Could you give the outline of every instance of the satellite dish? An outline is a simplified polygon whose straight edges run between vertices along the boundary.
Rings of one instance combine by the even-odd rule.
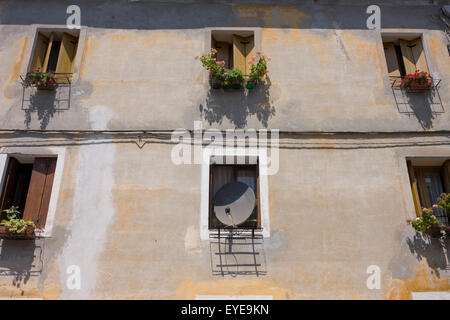
[[[256,198],[253,189],[246,184],[241,182],[232,182],[221,187],[214,196],[214,213],[219,221],[228,226],[236,226],[246,221],[252,213],[256,204]]]

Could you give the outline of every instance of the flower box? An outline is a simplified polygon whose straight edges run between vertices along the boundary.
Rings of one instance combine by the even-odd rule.
[[[434,86],[433,85],[432,79],[431,77],[427,72],[416,70],[414,74],[407,74],[402,80],[399,86],[402,88],[406,89],[415,90],[425,90],[429,89]]]
[[[41,85],[36,85],[37,89],[40,90],[54,90],[57,84],[54,78],[50,78],[45,84]]]
[[[426,90],[430,88],[431,87],[428,81],[429,80],[419,79],[413,79],[415,80],[411,80],[409,84],[409,89],[414,90]]]
[[[441,227],[439,226],[431,226],[424,232],[426,233],[433,238],[439,238],[441,235]]]
[[[35,227],[31,226],[28,226],[26,230],[23,232],[17,233],[16,231],[12,231],[6,226],[2,224],[0,226],[0,236],[12,237],[26,239],[31,239],[34,235]]]

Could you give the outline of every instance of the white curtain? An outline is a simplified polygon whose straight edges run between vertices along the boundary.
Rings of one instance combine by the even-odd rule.
[[[439,172],[424,172],[424,176],[430,201],[432,205],[437,204],[437,199],[443,191],[443,186]],[[434,214],[439,220],[441,223],[448,224],[448,219],[445,213],[441,209],[437,208],[433,208]]]

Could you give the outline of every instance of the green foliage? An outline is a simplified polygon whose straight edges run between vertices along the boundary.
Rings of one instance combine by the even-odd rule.
[[[244,77],[242,71],[238,69],[226,69],[223,75],[224,77],[224,85],[232,85],[233,83],[237,83],[242,84],[244,81]]]
[[[439,226],[439,222],[437,218],[433,215],[433,210],[428,208],[423,208],[422,212],[422,216],[417,218],[413,221],[412,222],[412,226],[418,231],[423,232],[427,231],[430,227],[435,226]]]
[[[54,80],[55,76],[53,71],[45,72],[40,71],[39,67],[35,72],[31,72],[27,73],[27,74],[24,81],[22,81],[22,84],[24,88],[26,88],[32,85],[42,86],[46,86],[49,81]]]
[[[450,193],[442,193],[437,199],[437,203],[438,207],[442,210],[450,217]]]
[[[200,57],[200,61],[201,61],[203,67],[209,71],[209,74],[211,78],[222,79],[225,71],[224,64],[225,66],[225,61],[216,61],[216,56],[217,52],[218,51],[213,48],[210,53],[206,54],[202,54]],[[197,56],[194,58],[196,59],[199,57]]]
[[[250,64],[251,62],[249,78],[252,81],[257,82],[261,81],[266,77],[268,73],[267,64],[267,60],[270,60],[270,58],[266,57],[258,51],[256,52],[259,57],[259,60],[256,56],[251,59]],[[255,61],[258,60],[257,62]]]
[[[18,210],[19,208],[15,206],[12,206],[8,209],[3,210],[3,212],[5,212],[8,219],[9,220],[16,219],[20,219],[21,215],[20,211]]]
[[[18,212],[18,207],[13,206],[10,208],[2,211],[5,212],[7,216],[7,220],[2,220],[1,223],[7,227],[8,231],[12,232],[21,233],[25,232],[28,227],[30,226],[35,227],[35,226],[34,222],[30,221],[26,221],[20,218],[21,214],[19,210]]]

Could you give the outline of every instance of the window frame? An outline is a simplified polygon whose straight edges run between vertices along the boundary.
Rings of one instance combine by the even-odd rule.
[[[254,161],[257,161],[258,167],[258,173],[259,179],[258,183],[259,191],[259,206],[262,236],[265,238],[270,238],[270,224],[269,203],[268,180],[268,175],[265,174],[268,161],[267,150],[254,148],[205,148],[203,151],[203,159],[201,167],[201,181],[200,214],[200,240],[209,240],[210,236],[209,223],[210,175],[210,166],[214,157],[234,157],[238,163],[245,163],[244,159],[248,158]]]
[[[256,189],[256,193],[255,195],[256,199],[257,221],[257,226],[253,229],[258,230],[261,229],[261,223],[260,200],[259,172],[259,165],[257,159],[256,164],[220,164],[210,163],[210,167],[209,172],[210,176],[209,189],[209,200],[208,223],[208,228],[211,232],[211,230],[217,230],[220,228],[214,228],[212,225],[212,219],[214,214],[213,205],[213,196],[212,192],[213,184],[213,172],[212,168],[215,166],[228,166],[233,167],[233,174],[236,181],[237,175],[237,170],[242,169],[248,168],[255,169]],[[248,227],[236,227],[238,228],[227,227],[226,230],[239,229],[252,229]]]
[[[384,46],[385,42],[383,38],[386,37],[395,37],[400,40],[403,37],[413,37],[420,38],[421,40],[426,62],[428,67],[428,71],[434,80],[436,78],[440,78],[436,74],[436,72],[433,64],[431,63],[430,56],[426,40],[426,34],[425,30],[419,29],[412,29],[406,32],[402,30],[396,29],[382,29],[379,32],[379,36],[378,40],[380,45],[379,47],[381,52],[382,62],[384,66],[383,70],[384,78],[388,80],[391,85],[391,78],[389,74],[389,69],[385,53]]]
[[[204,29],[204,52],[207,53],[211,51],[212,45],[212,34],[214,31],[231,32],[229,33],[238,32],[253,32],[254,40],[254,51],[261,51],[261,32],[262,28],[258,27],[209,27]],[[206,85],[209,81],[209,76],[207,70],[204,70],[203,75],[203,83]]]
[[[450,159],[444,160],[441,166],[431,165],[430,166],[424,165],[413,165],[411,159],[407,159],[406,162],[411,193],[412,195],[416,217],[421,217],[422,207],[429,208],[433,205],[432,201],[429,197],[423,175],[424,171],[432,172],[436,172],[440,173],[442,186],[445,193],[450,193],[450,185],[447,185],[445,179],[446,179],[446,175],[450,175]],[[446,169],[445,168],[447,166],[449,171],[448,173],[444,173]]]
[[[19,146],[15,148],[6,148],[0,155],[0,191],[3,191],[6,173],[9,161],[9,157],[17,155],[33,157],[35,158],[40,157],[55,157],[57,158],[55,171],[54,174],[48,209],[44,228],[35,230],[36,235],[43,237],[51,237],[57,208],[57,203],[62,181],[65,158],[65,147],[52,147],[48,148],[36,147],[27,148],[26,152],[23,152]]]
[[[32,24],[31,27],[26,35],[28,39],[26,49],[23,55],[29,59],[22,59],[22,64],[20,70],[20,74],[24,75],[27,74],[32,66],[35,49],[37,42],[38,32],[69,32],[74,30],[68,29],[66,25],[56,25],[36,24]],[[80,70],[84,48],[86,43],[87,31],[87,27],[81,26],[79,30],[78,43],[71,80],[72,83],[79,79],[80,74]]]

